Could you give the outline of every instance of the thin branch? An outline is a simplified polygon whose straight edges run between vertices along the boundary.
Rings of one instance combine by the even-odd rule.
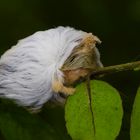
[[[137,62],[134,62],[123,64],[111,66],[104,67],[93,71],[91,77],[93,77],[101,75],[105,75],[114,73],[122,71],[133,70],[138,68],[139,70],[140,68],[140,61],[135,61]]]

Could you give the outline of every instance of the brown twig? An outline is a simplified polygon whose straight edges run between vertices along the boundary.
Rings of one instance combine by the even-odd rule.
[[[116,65],[113,66],[109,66],[101,68],[98,69],[93,71],[91,77],[93,77],[101,75],[105,75],[115,73],[117,72],[131,70],[140,69],[140,61],[135,61],[137,62],[132,62],[124,64]]]

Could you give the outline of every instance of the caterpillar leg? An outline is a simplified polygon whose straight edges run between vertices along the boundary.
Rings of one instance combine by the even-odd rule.
[[[74,94],[75,90],[75,88],[69,87],[64,86],[63,83],[62,83],[59,81],[55,80],[54,82],[53,80],[52,87],[53,91],[57,93],[60,92],[61,92],[67,95],[71,95]]]

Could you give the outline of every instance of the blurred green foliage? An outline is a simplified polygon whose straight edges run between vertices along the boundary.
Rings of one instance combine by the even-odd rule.
[[[140,28],[140,0],[119,0],[115,1],[109,0],[67,0],[28,0],[1,0],[0,3],[0,54],[1,54],[13,45],[19,40],[39,30],[44,30],[55,27],[61,25],[66,26],[70,26],[96,34],[103,42],[99,49],[101,53],[101,58],[104,65],[111,65],[123,63],[132,61],[140,59],[140,44],[139,40]],[[124,116],[122,129],[119,137],[117,138],[120,140],[126,138],[126,140],[129,140],[129,123],[133,100],[135,96],[136,90],[140,82],[140,71],[136,72],[124,72],[108,76],[101,79],[109,82],[120,91],[123,99],[124,111]],[[53,110],[47,111],[51,114],[52,112],[58,120],[62,117],[57,116],[57,110],[63,117],[63,113],[56,109],[55,111]],[[17,118],[21,115],[17,113]]]
[[[49,105],[47,105],[41,110],[43,111],[37,114],[32,114],[28,112],[28,111],[21,107],[19,107],[12,102],[8,100],[6,100],[2,99],[0,103],[0,128],[2,139],[0,136],[0,140],[46,140],[71,140],[66,131],[64,117],[64,111],[62,107],[53,107]]]

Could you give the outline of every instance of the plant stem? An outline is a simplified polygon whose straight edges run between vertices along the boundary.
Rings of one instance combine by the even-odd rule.
[[[137,62],[132,62],[124,64],[116,65],[113,66],[109,66],[101,68],[98,69],[93,71],[91,75],[91,77],[93,77],[101,75],[105,75],[114,73],[122,71],[133,70],[138,68],[139,70],[140,68],[140,61],[135,61]]]

